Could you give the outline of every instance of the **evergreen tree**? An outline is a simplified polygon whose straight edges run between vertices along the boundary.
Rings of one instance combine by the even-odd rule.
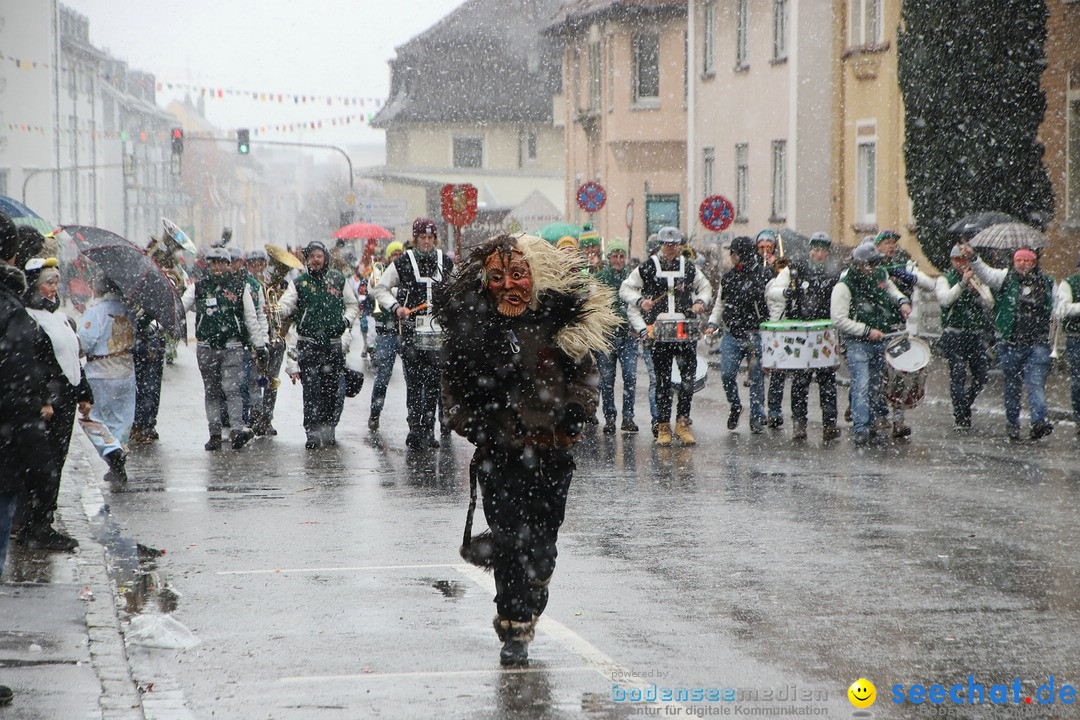
[[[898,36],[898,76],[905,107],[905,153],[907,186],[913,205],[919,242],[928,258],[939,268],[948,267],[948,252],[955,239],[946,230],[956,219],[980,210],[999,210],[1036,225],[1053,216],[1054,201],[1047,171],[1042,163],[1044,148],[1036,137],[1047,103],[1039,82],[1046,63],[1043,47],[1046,36],[1047,8],[1044,0],[902,0],[902,28]]]

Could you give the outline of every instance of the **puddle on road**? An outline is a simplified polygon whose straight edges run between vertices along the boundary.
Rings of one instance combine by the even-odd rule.
[[[468,586],[465,582],[454,580],[445,580],[429,578],[421,578],[417,581],[423,585],[429,586],[439,591],[446,599],[457,599],[465,596]]]
[[[119,527],[111,520],[108,505],[104,505],[92,522],[95,538],[106,548],[108,557],[108,573],[116,588],[117,596],[120,602],[119,610],[129,617],[148,612],[171,613],[177,608],[180,595],[159,572],[158,562],[166,551],[147,546],[121,535]]]

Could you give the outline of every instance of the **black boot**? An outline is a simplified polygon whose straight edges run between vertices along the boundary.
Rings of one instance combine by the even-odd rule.
[[[210,435],[208,441],[204,445],[204,449],[207,451],[216,451],[221,449],[222,445],[222,437],[220,434]]]
[[[31,549],[61,552],[70,552],[79,546],[78,541],[57,531],[50,525],[41,525],[20,533],[16,539],[17,543]]]
[[[114,480],[121,482],[127,482],[128,478],[126,472],[126,453],[121,449],[117,449],[107,454],[104,458],[109,466],[109,471],[106,475],[111,475]]]
[[[528,666],[528,643],[520,640],[509,640],[504,643],[500,653],[500,664],[505,667],[522,666]]]
[[[231,445],[232,449],[237,450],[241,448],[254,437],[254,432],[249,428],[245,427],[231,432]]]
[[[499,639],[503,641],[503,646],[500,652],[500,665],[505,666],[528,666],[528,644],[534,639],[535,619],[528,621],[516,621],[506,620],[496,616],[493,623]]]

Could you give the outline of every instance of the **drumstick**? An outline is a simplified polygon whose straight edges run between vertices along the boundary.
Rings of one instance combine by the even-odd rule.
[[[413,308],[406,308],[407,314],[412,314],[418,312],[427,308],[429,303],[425,302]]]

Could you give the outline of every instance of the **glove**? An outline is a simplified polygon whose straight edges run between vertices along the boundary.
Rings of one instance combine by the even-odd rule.
[[[587,419],[586,413],[584,409],[581,405],[574,403],[570,403],[567,407],[562,419],[561,428],[564,434],[570,437],[575,437],[581,434],[584,425]]]

